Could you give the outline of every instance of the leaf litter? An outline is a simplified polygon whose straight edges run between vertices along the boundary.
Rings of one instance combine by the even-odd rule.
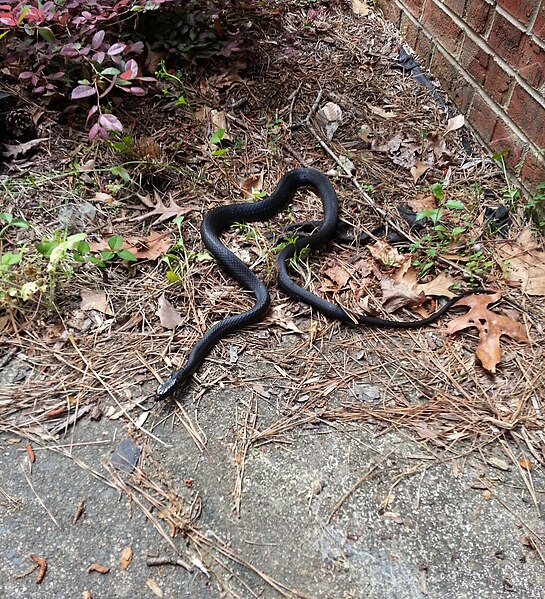
[[[106,295],[114,316],[107,322],[96,320],[87,331],[49,324],[46,331],[31,327],[32,305],[18,317],[28,320],[8,334],[13,321],[8,317],[1,337],[26,358],[20,381],[0,387],[0,430],[31,438],[34,446],[51,441],[81,419],[81,409],[96,406],[98,396],[106,403],[104,413],[122,420],[151,439],[140,423],[141,405],[154,393],[155,375],[163,377],[180,364],[202,332],[218,318],[247,309],[253,301],[211,263],[199,263],[185,256],[178,286],[169,284],[157,264],[159,249],[149,249],[151,236],[172,242],[179,234],[171,220],[183,215],[184,244],[197,251],[201,246],[197,231],[202,211],[237,198],[241,188],[248,199],[263,190],[271,191],[286,169],[304,164],[342,175],[335,182],[341,205],[341,217],[359,231],[368,231],[385,219],[411,237],[407,224],[398,217],[397,205],[423,199],[430,210],[438,204],[428,188],[441,180],[450,196],[479,211],[483,202],[500,203],[505,183],[498,168],[481,159],[470,170],[462,168],[463,151],[457,134],[462,119],[447,124],[430,95],[407,77],[394,77],[390,66],[396,55],[396,40],[376,16],[355,19],[340,10],[331,21],[339,25],[326,31],[331,42],[311,43],[295,63],[280,51],[267,53],[267,71],[261,71],[258,63],[215,71],[211,60],[198,76],[201,84],[187,85],[194,106],[215,106],[228,117],[231,138],[244,140],[244,151],[233,147],[218,160],[209,155],[208,135],[196,127],[194,118],[159,108],[137,115],[133,126],[155,131],[154,137],[177,158],[181,172],[161,173],[140,180],[136,193],[146,212],[140,213],[118,200],[111,175],[101,175],[99,166],[121,160],[104,149],[98,151],[88,169],[65,179],[66,184],[89,185],[89,194],[101,206],[94,226],[100,231],[118,231],[142,258],[134,279],[120,269],[109,269],[106,274],[78,268],[63,285],[57,308],[65,317],[72,314],[84,288]],[[436,328],[404,332],[342,327],[305,308],[283,298],[274,285],[274,257],[266,248],[272,231],[279,234],[285,224],[321,218],[314,195],[302,192],[291,209],[273,224],[257,222],[249,232],[229,234],[251,256],[253,265],[271,286],[274,307],[264,324],[239,334],[254,346],[250,366],[243,353],[241,371],[233,372],[227,346],[217,348],[202,370],[206,385],[236,383],[251,391],[257,383],[249,373],[262,356],[275,365],[258,379],[262,389],[286,391],[277,413],[252,425],[254,414],[249,407],[243,457],[252,446],[284,438],[298,429],[334,424],[371,422],[379,430],[405,428],[438,453],[439,459],[464,451],[484,451],[493,443],[516,440],[539,458],[543,431],[542,303],[532,301],[541,291],[542,246],[518,236],[515,223],[508,240],[487,240],[478,233],[476,242],[498,262],[484,277],[487,284],[510,296],[525,326],[507,314],[492,312],[481,298],[458,322],[463,329],[449,337]],[[420,278],[402,249],[381,242],[372,249],[333,246],[311,258],[308,288],[342,303],[351,292],[354,309],[381,313],[381,282],[398,283],[420,299],[451,296],[454,283],[463,284],[464,255],[451,249],[443,270]],[[183,530],[194,547],[207,549],[206,571],[216,564],[208,551],[239,564],[242,558],[227,545],[209,539],[194,524],[195,512],[176,503],[180,492],[159,484],[158,467],[126,478],[109,468],[105,476],[143,511],[172,549],[179,549],[170,533]],[[48,179],[51,157],[35,153],[35,186],[10,192],[7,201],[45,229],[54,227],[56,208],[67,191]],[[342,111],[342,123],[331,136],[316,137],[309,117],[325,107],[329,101]],[[207,440],[186,411],[186,397],[171,408],[201,451]],[[298,8],[286,13],[281,31],[312,27]],[[299,124],[274,139],[264,133],[276,119]],[[54,128],[52,148],[69,157],[74,146]],[[480,346],[471,329],[485,335],[484,363],[496,373],[483,370],[474,357]],[[361,401],[361,388],[381,387],[380,401]],[[193,150],[178,152],[179,138],[200,140]],[[328,68],[334,55],[335,65],[346,74],[342,81]],[[230,108],[245,95],[250,110]],[[365,3],[353,2],[355,10],[367,15]],[[95,185],[113,192],[97,197]],[[326,93],[312,111],[320,87]],[[285,52],[302,52],[286,41]],[[40,212],[34,207],[45,200],[48,209]],[[205,391],[205,385],[196,394],[195,407]],[[119,360],[130,377],[120,376]],[[531,344],[521,339],[529,328]],[[279,586],[285,596],[296,593]],[[176,309],[167,299],[176,296]],[[244,456],[236,470],[243,472]],[[246,81],[252,93],[242,91]]]

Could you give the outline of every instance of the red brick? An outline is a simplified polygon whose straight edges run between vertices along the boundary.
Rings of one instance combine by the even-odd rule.
[[[545,4],[543,4],[538,12],[533,28],[533,33],[542,40],[545,40]]]
[[[535,188],[539,184],[545,182],[545,159],[541,156],[537,156],[533,153],[529,152],[520,171],[520,176],[530,187]]]
[[[403,4],[404,4],[412,15],[419,18],[421,14],[423,6],[424,6],[425,0],[404,0]],[[390,2],[393,3],[393,0],[382,0],[382,4]]]
[[[390,0],[385,0],[378,3],[383,13],[386,18],[397,26],[400,20],[401,14],[402,16],[402,11],[398,8],[396,4]]]
[[[534,7],[534,0],[498,0],[499,5],[524,24],[527,25],[528,23]]]
[[[514,170],[521,160],[522,153],[525,148],[522,144],[516,133],[512,130],[500,119],[498,119],[494,128],[491,140],[489,145],[494,153],[498,153],[505,149],[509,150],[504,157],[505,163],[509,169]]]
[[[465,81],[455,89],[450,91],[450,95],[452,100],[462,114],[466,114],[469,106],[473,98],[474,92],[474,88]]]
[[[459,16],[462,16],[466,4],[465,0],[444,0],[444,4],[447,6],[454,12]]]
[[[492,139],[494,129],[498,120],[498,116],[496,114],[484,99],[477,93],[475,93],[471,107],[469,111],[468,119],[472,126],[479,134],[483,141],[488,142]]]
[[[537,90],[545,81],[545,52],[534,42],[526,35],[523,40],[522,49],[517,69],[518,73],[533,87]]]
[[[508,114],[512,119],[526,134],[534,143],[537,146],[541,148],[545,147],[545,127],[542,126],[545,121],[545,107],[539,103],[519,85],[516,83],[508,108]]]
[[[451,53],[455,54],[460,44],[462,37],[462,31],[458,25],[432,0],[428,0],[425,7],[421,22],[435,38],[439,42]]]
[[[493,22],[488,41],[491,48],[502,58],[515,67],[520,57],[520,46],[523,35],[521,31],[499,13],[495,13]]]
[[[490,60],[487,71],[484,86],[485,89],[496,102],[502,105],[505,103],[510,86],[513,79],[495,60]]]
[[[470,27],[477,33],[482,33],[485,31],[489,16],[491,12],[491,5],[486,2],[486,0],[468,0],[466,9],[465,20]]]
[[[442,53],[436,48],[431,61],[430,68],[431,72],[440,80],[448,91],[450,96],[454,90],[467,85],[460,72],[459,67],[453,66]]]
[[[419,27],[413,23],[413,21],[406,16],[402,14],[399,29],[402,35],[409,45],[413,48],[416,46],[416,42],[419,32]]]
[[[433,44],[431,40],[425,35],[423,31],[420,31],[417,38],[415,45],[415,51],[418,55],[420,64],[428,67],[430,62],[432,47],[433,49]]]
[[[466,36],[464,40],[459,62],[461,65],[471,76],[476,82],[480,84],[484,83],[486,74],[490,60],[490,55],[483,50],[468,37]]]

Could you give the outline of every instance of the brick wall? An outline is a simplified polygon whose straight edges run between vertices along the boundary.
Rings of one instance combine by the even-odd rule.
[[[377,0],[386,16],[397,25],[409,43],[417,52],[420,62],[427,67],[439,78],[452,99],[485,144],[494,152],[509,148],[506,160],[510,169],[518,171],[525,186],[531,191],[539,183],[545,181],[545,155],[539,151],[545,148],[545,0]]]

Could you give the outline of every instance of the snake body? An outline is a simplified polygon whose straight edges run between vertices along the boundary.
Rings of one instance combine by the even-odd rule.
[[[244,327],[263,320],[270,306],[270,297],[266,286],[241,260],[224,246],[220,239],[221,233],[233,224],[268,220],[285,209],[292,201],[297,189],[309,188],[315,191],[321,200],[323,207],[323,220],[317,230],[310,235],[298,238],[283,249],[276,258],[279,272],[279,286],[286,294],[314,308],[330,318],[353,324],[355,318],[359,324],[375,327],[402,329],[423,327],[435,321],[460,299],[459,295],[447,301],[443,307],[426,319],[402,322],[367,316],[349,316],[342,308],[315,295],[302,287],[290,278],[288,270],[290,259],[304,248],[314,250],[326,244],[334,234],[338,218],[338,201],[335,191],[328,178],[320,172],[311,168],[299,168],[288,172],[280,180],[274,191],[267,198],[251,203],[240,203],[217,207],[206,214],[201,225],[201,236],[206,247],[224,269],[246,289],[252,291],[255,296],[255,305],[246,312],[228,317],[214,324],[193,347],[185,365],[170,375],[156,390],[156,399],[164,399],[182,387],[196,371],[213,348],[222,338]]]

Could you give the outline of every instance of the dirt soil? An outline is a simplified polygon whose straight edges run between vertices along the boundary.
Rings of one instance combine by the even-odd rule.
[[[461,121],[399,65],[400,34],[376,12],[357,15],[344,3],[287,3],[267,22],[255,23],[253,48],[235,58],[196,60],[158,93],[122,103],[116,109],[128,132],[125,140],[88,146],[84,124],[85,111],[48,111],[26,102],[39,118],[40,145],[30,154],[0,163],[1,211],[27,219],[30,229],[8,229],[0,250],[28,247],[29,260],[2,282],[2,291],[34,281],[44,286],[26,302],[11,300],[0,311],[0,595],[7,598],[268,597],[399,599],[544,598],[545,532],[541,516],[544,489],[543,274],[538,267],[544,244],[529,222],[522,197]],[[413,330],[353,327],[333,322],[277,291],[275,256],[290,224],[320,220],[320,204],[311,192],[300,192],[289,210],[269,222],[233,227],[222,240],[263,278],[271,291],[272,309],[265,321],[231,336],[216,347],[187,387],[163,403],[154,400],[156,385],[184,363],[189,350],[214,321],[252,306],[252,297],[224,274],[202,245],[198,229],[204,213],[220,204],[255,200],[272,190],[286,170],[309,165],[329,175],[339,197],[341,220],[354,244],[335,242],[294,264],[303,285],[354,314],[363,312],[391,319],[426,318],[457,290],[485,287],[502,300],[458,330],[452,322],[465,312],[458,308],[435,325]],[[102,267],[75,261],[69,250],[53,271],[34,249],[34,243],[56,233],[83,234],[98,252],[115,233],[138,258],[135,263],[114,259]],[[423,229],[409,228],[406,209],[429,212]],[[119,451],[136,467],[115,467]]]

